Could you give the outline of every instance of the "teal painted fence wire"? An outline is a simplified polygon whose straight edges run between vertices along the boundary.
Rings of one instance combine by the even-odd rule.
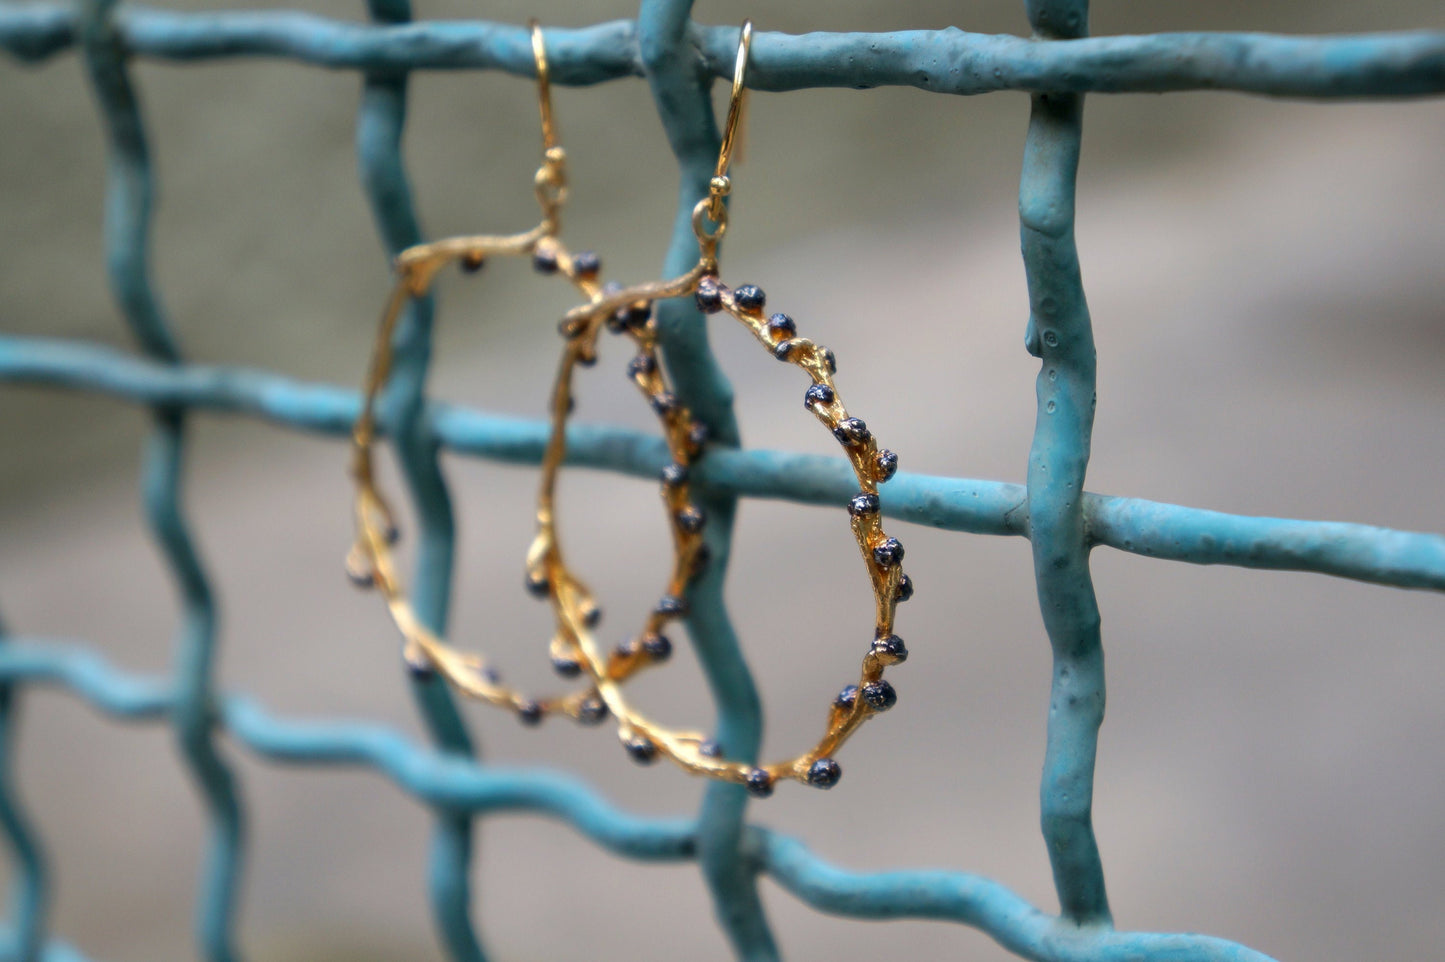
[[[155,416],[144,462],[144,508],[182,599],[171,674],[147,678],[120,671],[84,645],[0,633],[0,829],[10,845],[13,900],[0,958],[54,962],[84,957],[46,929],[51,892],[40,831],[13,791],[11,710],[28,685],[60,687],[114,718],[167,723],[206,808],[211,835],[195,912],[198,953],[210,962],[243,958],[234,938],[244,846],[244,796],[217,739],[220,735],[277,764],[371,767],[434,812],[428,891],[440,939],[452,959],[478,962],[487,956],[469,911],[473,819],[487,813],[524,810],[555,818],[612,853],[644,861],[695,861],[711,892],[719,924],[740,959],[767,960],[779,955],[756,888],[763,874],[816,910],[857,918],[949,920],[977,928],[1020,957],[1036,960],[1264,960],[1262,953],[1209,936],[1114,931],[1092,819],[1093,770],[1105,695],[1102,644],[1088,557],[1097,545],[1180,562],[1307,571],[1398,587],[1445,591],[1445,537],[1340,523],[1248,517],[1084,492],[1095,391],[1095,345],[1072,233],[1083,94],[1214,89],[1318,100],[1445,95],[1445,34],[1421,32],[1355,37],[1298,38],[1253,34],[1168,34],[1088,39],[1084,0],[1026,0],[1033,39],[943,31],[756,36],[748,82],[759,90],[900,85],[959,95],[1018,89],[1033,94],[1018,208],[1031,314],[1024,343],[1039,360],[1037,420],[1025,484],[900,474],[882,496],[886,515],[953,531],[1028,537],[1054,668],[1039,802],[1061,913],[1049,915],[993,881],[958,871],[850,872],[828,865],[796,841],[749,822],[742,786],[711,783],[696,818],[650,819],[621,812],[579,779],[553,771],[504,769],[484,763],[445,687],[418,681],[413,689],[430,744],[366,723],[281,719],[244,695],[216,692],[212,678],[217,610],[181,505],[187,418],[202,411],[239,415],[325,436],[345,438],[360,404],[355,391],[237,367],[188,364],[174,339],[148,267],[152,182],[144,124],[127,65],[135,56],[186,62],[257,56],[362,72],[363,90],[356,137],[359,170],[386,257],[422,239],[400,153],[410,71],[483,68],[531,76],[533,65],[525,27],[477,22],[412,23],[409,0],[367,0],[368,22],[342,22],[294,12],[174,12],[86,2],[0,6],[0,48],[32,63],[74,48],[85,63],[108,143],[105,241],[112,292],[140,353],[83,343],[0,335],[0,380],[100,393],[149,407]],[[717,735],[729,757],[754,758],[763,730],[757,694],[721,594],[737,498],[754,497],[843,506],[855,485],[842,459],[742,448],[729,387],[712,355],[700,315],[677,300],[658,311],[666,363],[684,401],[709,427],[715,443],[696,471],[715,563],[693,589],[689,628],[717,708]],[[642,0],[638,19],[546,33],[555,82],[579,86],[635,76],[647,80],[680,170],[679,211],[663,274],[681,273],[697,256],[688,216],[710,178],[719,140],[708,88],[730,72],[738,28],[692,24],[689,0]],[[436,460],[443,449],[502,461],[539,463],[546,425],[443,404],[428,397],[432,304],[414,301],[400,329],[383,427],[396,448],[421,531],[413,594],[419,616],[440,632],[446,630],[455,535],[450,497]],[[570,462],[650,478],[668,459],[661,440],[621,428],[575,426],[568,446]]]

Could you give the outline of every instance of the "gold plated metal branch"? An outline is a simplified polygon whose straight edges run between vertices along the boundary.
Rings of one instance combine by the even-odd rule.
[[[481,656],[458,651],[418,621],[396,568],[392,552],[398,530],[392,510],[377,486],[373,464],[378,398],[390,375],[395,327],[407,300],[426,296],[442,267],[456,261],[467,274],[479,271],[489,257],[530,256],[536,271],[565,276],[592,303],[601,298],[600,261],[588,251],[572,255],[557,237],[567,192],[565,154],[558,141],[552,113],[545,47],[540,26],[533,20],[531,30],[538,85],[543,144],[542,162],[533,181],[543,221],[529,231],[505,236],[478,235],[451,238],[408,248],[395,259],[397,280],[384,309],[364,387],[363,408],[353,428],[351,472],[356,483],[355,516],[358,536],[347,558],[347,571],[358,585],[379,590],[403,639],[403,657],[415,672],[426,675],[436,672],[468,696],[515,711],[521,720],[533,725],[550,713],[562,713],[591,725],[605,719],[608,707],[592,685],[568,695],[534,698],[506,685]],[[566,599],[583,623],[595,624],[599,611],[585,587],[573,577],[563,575],[552,522],[551,481],[544,481],[544,497],[538,511],[539,529],[548,533],[528,552],[528,584],[540,594]],[[565,452],[565,427],[571,407],[570,378],[573,365],[595,360],[595,330],[591,339],[570,337],[552,407],[552,437],[547,456],[553,475]],[[563,675],[581,674],[581,657],[561,632],[552,649],[554,664]],[[621,655],[603,663],[602,672],[617,680],[655,660]]]
[[[828,711],[824,734],[811,749],[793,758],[757,766],[720,757],[716,745],[699,733],[670,729],[632,709],[586,626],[585,611],[572,605],[566,593],[559,593],[559,618],[569,641],[585,655],[585,666],[606,706],[619,721],[619,735],[630,754],[643,763],[664,755],[691,773],[746,784],[755,795],[768,796],[779,778],[790,778],[827,789],[837,782],[842,770],[831,756],[866,719],[893,706],[897,697],[883,670],[907,659],[905,643],[893,631],[897,604],[912,596],[913,584],[902,568],[903,546],[882,531],[878,487],[897,472],[897,456],[879,446],[865,423],[847,412],[833,382],[837,364],[831,351],[797,335],[795,322],[782,312],[764,316],[765,294],[753,284],[729,288],[718,279],[717,246],[728,225],[724,199],[731,190],[728,172],[743,112],[744,82],[752,31],[750,21],[742,28],[726,127],[708,195],[695,206],[692,221],[700,252],[697,265],[680,277],[605,293],[565,314],[563,330],[595,330],[598,319],[644,308],[663,298],[692,295],[703,313],[726,313],[744,324],[776,359],[799,367],[811,378],[804,403],[844,447],[860,488],[847,505],[851,528],[862,556],[875,599],[873,642],[863,657],[858,683],[843,688]],[[663,496],[673,518],[677,561],[673,584],[644,626],[642,638],[657,630],[659,612],[675,618],[686,612],[685,594],[674,590],[696,571],[703,518],[689,497],[686,479],[699,450],[692,437],[679,432],[693,421],[687,411],[678,406],[655,359],[655,328],[651,320],[634,334],[639,347],[633,370],[646,370],[646,377],[633,377],[656,408],[664,397],[664,427],[673,461],[662,473]],[[680,533],[676,520],[685,517],[689,523]]]

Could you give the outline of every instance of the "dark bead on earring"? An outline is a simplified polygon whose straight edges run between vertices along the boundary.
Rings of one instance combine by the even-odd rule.
[[[412,654],[407,648],[403,648],[403,660],[408,672],[414,680],[421,682],[431,681],[435,674],[435,669],[429,658],[422,652]]]
[[[744,311],[752,313],[760,312],[765,304],[766,297],[764,291],[755,285],[745,284],[734,289],[733,296],[735,304]]]
[[[516,707],[517,716],[524,725],[535,726],[539,724],[543,717],[543,710],[540,704],[531,700],[523,700]]]
[[[640,764],[649,764],[655,761],[658,751],[657,747],[650,739],[640,735],[636,735],[625,741],[625,749],[634,760]]]
[[[544,598],[548,596],[550,587],[549,582],[545,574],[528,572],[524,584],[529,593],[539,598]]]
[[[810,409],[816,404],[831,404],[835,398],[835,393],[832,388],[825,384],[812,384],[805,393],[805,407]]]
[[[710,431],[706,424],[700,421],[693,421],[689,426],[687,439],[690,447],[698,451],[706,444],[710,437]]]
[[[864,444],[871,438],[871,434],[863,420],[849,417],[842,420],[833,429],[833,434],[838,441],[845,445]]]
[[[885,449],[878,452],[875,459],[875,465],[878,481],[885,482],[894,477],[898,469],[898,456],[890,450]]]
[[[652,374],[656,369],[656,363],[651,354],[639,353],[629,360],[627,367],[627,373],[629,377],[634,379]]]
[[[625,326],[630,329],[637,330],[645,327],[652,315],[651,303],[644,303],[628,305],[619,310],[618,315]]]
[[[595,629],[602,621],[603,612],[601,607],[589,601],[589,605],[583,613],[582,620],[584,625],[590,629]]]
[[[675,595],[664,595],[659,601],[655,609],[658,614],[668,616],[682,616],[686,614],[689,607],[686,599]]]
[[[608,716],[609,711],[605,703],[598,698],[588,698],[579,703],[577,710],[577,717],[580,722],[590,725],[598,724]]]
[[[885,568],[892,567],[900,563],[904,556],[904,549],[900,541],[894,538],[888,538],[875,547],[872,552],[875,563]]]
[[[786,362],[790,360],[795,350],[795,342],[789,339],[780,341],[775,344],[773,348],[773,353],[776,359],[780,361]]]
[[[573,255],[573,268],[577,275],[586,278],[594,277],[601,270],[601,263],[599,255],[593,251],[583,251]]]
[[[832,350],[827,348],[821,348],[821,355],[825,365],[830,374],[836,374],[837,368],[836,356]]]
[[[656,413],[661,416],[665,416],[675,411],[679,404],[677,397],[670,392],[662,392],[650,397],[650,403]]]
[[[468,251],[462,255],[459,265],[462,272],[469,274],[474,274],[481,270],[485,263],[485,258],[480,252],[472,251]]]
[[[479,674],[486,683],[492,685],[496,685],[500,683],[501,679],[501,675],[496,669],[489,667],[484,667],[479,670]]]
[[[594,353],[588,354],[582,353],[578,353],[576,360],[579,365],[590,368],[595,366],[598,361],[598,356]]]
[[[709,314],[716,313],[722,309],[722,295],[721,288],[716,278],[712,277],[704,277],[699,283],[695,296],[695,301],[698,309],[704,313]]]
[[[698,751],[701,756],[712,758],[719,758],[722,754],[722,750],[720,744],[716,741],[712,739],[706,739],[698,744]]]
[[[676,522],[679,528],[687,534],[696,534],[702,531],[706,523],[706,516],[702,509],[693,505],[688,506],[678,511],[675,516]]]
[[[842,776],[841,768],[837,762],[830,758],[820,758],[811,765],[807,774],[807,781],[809,785],[824,789],[828,789],[834,786]]]
[[[775,313],[770,316],[767,329],[770,336],[775,339],[780,338],[791,338],[796,336],[796,326],[794,321],[789,315],[782,313]]]
[[[357,588],[364,589],[372,589],[375,585],[375,578],[374,573],[371,569],[363,570],[358,570],[348,566],[346,570],[347,577]]]
[[[897,602],[905,602],[911,599],[914,593],[914,583],[909,575],[903,574],[900,578],[895,591],[894,597]]]
[[[569,656],[554,656],[551,660],[552,667],[558,675],[567,678],[573,678],[580,675],[582,668],[579,662]]]
[[[745,783],[748,790],[754,797],[765,798],[774,793],[774,777],[764,769],[753,769],[748,775]]]
[[[711,560],[712,553],[710,546],[705,543],[700,543],[693,556],[689,577],[694,579],[700,576],[707,568]]]
[[[629,639],[622,642],[618,643],[614,650],[615,656],[621,659],[629,659],[636,656],[639,650],[638,642],[634,639]]]
[[[873,641],[871,652],[889,663],[901,663],[907,660],[908,652],[905,644],[902,638],[896,635],[890,635],[885,638],[878,638]]]
[[[660,475],[661,483],[667,487],[674,488],[686,484],[689,478],[689,470],[686,465],[679,463],[671,463],[663,468]]]
[[[539,273],[547,275],[555,274],[559,267],[558,260],[555,252],[548,249],[538,249],[533,256],[533,269]]]
[[[880,509],[880,498],[875,494],[860,492],[850,500],[847,507],[850,516],[857,517],[872,515],[878,513]]]
[[[895,705],[897,701],[897,695],[893,687],[887,680],[881,680],[869,683],[861,689],[861,694],[865,702],[874,710],[879,712],[886,711]]]
[[[660,634],[652,634],[642,639],[642,647],[652,661],[659,662],[664,661],[669,658],[673,650],[673,646],[669,638]]]
[[[852,708],[856,700],[859,691],[858,686],[850,684],[844,687],[834,699],[834,705],[839,708],[846,709]]]

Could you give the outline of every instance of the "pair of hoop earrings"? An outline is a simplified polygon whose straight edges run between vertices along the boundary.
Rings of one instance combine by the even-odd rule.
[[[882,530],[878,487],[897,472],[897,456],[878,445],[864,421],[848,414],[833,382],[837,363],[831,351],[799,335],[794,320],[784,313],[764,314],[765,292],[751,283],[728,288],[719,278],[718,246],[727,228],[728,173],[746,93],[744,81],[752,37],[750,20],[741,31],[724,136],[708,195],[693,208],[692,221],[700,252],[696,265],[680,277],[631,287],[602,286],[599,257],[590,252],[571,253],[560,239],[560,211],[567,197],[566,159],[553,122],[546,51],[540,26],[529,24],[537,74],[544,156],[534,182],[543,220],[535,229],[515,235],[455,237],[406,249],[396,258],[397,281],[383,313],[352,442],[357,536],[346,563],[354,582],[380,591],[403,638],[403,660],[417,675],[441,678],[471,698],[512,710],[524,724],[536,725],[548,714],[564,714],[586,725],[616,717],[620,739],[630,756],[644,764],[665,756],[690,773],[745,784],[754,795],[766,797],[782,777],[829,789],[842,774],[833,754],[866,719],[893,706],[897,697],[883,670],[908,658],[905,644],[893,631],[897,605],[913,595],[913,581],[902,571],[903,546]],[[654,302],[690,295],[704,314],[726,313],[744,324],[775,359],[801,368],[811,381],[803,397],[805,408],[830,429],[849,459],[861,490],[847,504],[850,526],[866,566],[875,602],[874,632],[857,683],[844,687],[829,708],[824,736],[809,750],[789,760],[760,765],[728,760],[705,734],[668,728],[641,715],[625,699],[622,686],[634,673],[666,661],[673,648],[665,629],[688,614],[687,585],[706,567],[705,514],[691,496],[690,471],[706,445],[707,433],[672,392],[659,359]],[[536,698],[506,685],[483,657],[458,650],[421,624],[409,602],[391,552],[399,529],[372,472],[377,398],[389,375],[395,325],[407,300],[427,295],[439,271],[454,261],[471,274],[494,256],[530,256],[537,272],[569,279],[587,301],[566,314],[559,326],[565,345],[550,400],[551,432],[542,463],[536,513],[537,533],[526,557],[526,586],[551,604],[556,628],[548,650],[553,666],[561,676],[586,679],[583,687],[569,694]],[[659,478],[675,551],[662,596],[631,640],[604,654],[593,635],[601,611],[590,591],[565,563],[557,528],[555,489],[566,446],[575,369],[595,364],[602,330],[628,338],[635,349],[626,371],[659,418],[671,459]]]

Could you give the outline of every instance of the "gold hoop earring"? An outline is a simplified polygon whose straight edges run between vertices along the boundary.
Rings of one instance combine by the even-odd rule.
[[[672,730],[646,718],[629,705],[619,687],[606,676],[606,663],[589,635],[580,631],[578,641],[600,695],[619,722],[619,734],[632,757],[645,763],[663,754],[691,773],[744,784],[758,797],[770,795],[778,778],[790,778],[823,788],[832,787],[842,774],[833,754],[865,720],[894,706],[897,696],[883,670],[908,658],[906,645],[893,631],[897,604],[913,596],[913,581],[902,571],[903,545],[882,530],[877,486],[895,475],[898,456],[879,446],[864,421],[848,414],[834,384],[836,361],[831,351],[797,334],[795,322],[784,313],[764,317],[765,295],[755,284],[729,288],[718,279],[717,247],[728,225],[724,199],[732,189],[728,173],[746,93],[744,82],[753,28],[749,21],[742,27],[726,126],[709,194],[694,207],[692,221],[700,252],[696,266],[678,278],[622,289],[569,311],[563,321],[563,330],[582,328],[618,310],[638,309],[665,298],[693,295],[699,308],[706,314],[726,313],[743,323],[776,359],[802,368],[812,380],[804,396],[805,407],[830,430],[843,446],[859,484],[859,492],[847,504],[851,528],[867,568],[875,602],[874,637],[862,661],[858,684],[846,686],[830,706],[824,736],[808,751],[788,760],[756,766],[719,757],[715,745],[699,734]],[[691,456],[670,434],[668,443],[676,461],[662,476],[668,499],[687,500],[686,484],[670,484],[670,479],[686,478]],[[649,380],[643,390],[666,388],[660,380]],[[685,412],[677,412],[678,422],[691,421]]]
[[[483,657],[458,651],[419,622],[398,574],[392,552],[398,530],[391,508],[376,484],[373,460],[378,397],[390,374],[394,330],[407,300],[426,297],[442,267],[457,261],[465,273],[475,273],[492,256],[530,256],[538,273],[564,275],[592,303],[605,294],[599,280],[600,260],[590,252],[571,253],[559,239],[560,214],[567,197],[566,155],[559,143],[552,112],[548,66],[542,30],[534,19],[530,24],[537,79],[543,144],[542,161],[533,183],[543,220],[531,230],[511,235],[481,235],[454,237],[406,249],[394,260],[398,279],[384,309],[364,387],[362,410],[353,428],[351,473],[356,485],[355,514],[357,537],[347,557],[347,572],[359,586],[379,590],[403,639],[403,658],[414,673],[424,677],[436,672],[469,697],[512,710],[525,724],[536,724],[549,713],[562,713],[589,725],[602,721],[609,711],[593,686],[564,696],[534,698],[506,685]],[[554,437],[564,437],[571,395],[554,400]],[[598,611],[578,583],[572,591],[584,621],[595,622]],[[603,667],[620,678],[639,666]],[[528,558],[529,583],[536,589],[535,564]],[[595,356],[580,351],[575,358],[584,362]]]

